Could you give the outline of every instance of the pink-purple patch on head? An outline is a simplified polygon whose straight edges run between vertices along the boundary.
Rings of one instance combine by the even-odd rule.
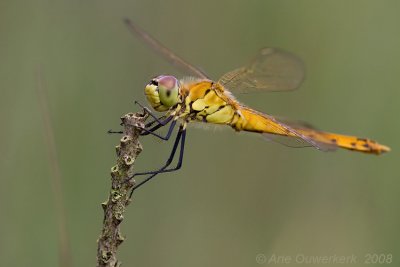
[[[179,82],[174,76],[166,75],[160,75],[162,76],[159,76],[155,79],[158,81],[159,87],[160,85],[163,87],[167,90],[171,90],[175,88],[176,88],[179,83]]]

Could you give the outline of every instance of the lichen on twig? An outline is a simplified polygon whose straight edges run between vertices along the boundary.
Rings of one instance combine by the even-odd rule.
[[[101,234],[98,240],[97,259],[97,267],[115,267],[120,266],[121,262],[117,260],[117,250],[119,246],[124,240],[120,230],[120,225],[124,217],[125,209],[131,203],[130,192],[135,185],[134,181],[127,179],[132,175],[134,162],[141,151],[142,147],[138,140],[140,132],[140,127],[144,127],[144,122],[147,117],[147,113],[129,113],[121,117],[123,128],[123,135],[118,146],[116,146],[117,157],[117,164],[111,168],[111,187],[107,201],[101,204],[104,211],[103,228]]]

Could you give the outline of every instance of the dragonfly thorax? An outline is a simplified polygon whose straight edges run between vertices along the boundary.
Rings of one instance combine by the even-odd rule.
[[[148,101],[153,108],[157,111],[161,112],[166,111],[177,104],[179,100],[180,83],[174,76],[162,75],[151,80],[149,84],[146,85],[145,90],[145,94]]]

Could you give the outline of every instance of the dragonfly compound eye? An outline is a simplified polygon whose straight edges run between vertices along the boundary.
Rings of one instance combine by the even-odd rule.
[[[155,110],[161,112],[166,111],[178,103],[179,97],[180,84],[178,80],[173,76],[167,76],[163,75],[155,78],[150,81],[147,85],[145,89],[145,94],[148,101]]]
[[[179,81],[173,76],[159,76],[158,78],[157,76],[158,86],[158,90],[160,102],[164,107],[169,108],[177,104],[179,99]]]

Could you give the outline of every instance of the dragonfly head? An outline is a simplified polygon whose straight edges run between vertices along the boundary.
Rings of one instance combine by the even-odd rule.
[[[155,110],[161,112],[166,111],[177,104],[179,100],[179,96],[180,84],[178,80],[173,76],[161,75],[151,80],[149,84],[146,85],[145,90],[145,94],[148,101]]]

